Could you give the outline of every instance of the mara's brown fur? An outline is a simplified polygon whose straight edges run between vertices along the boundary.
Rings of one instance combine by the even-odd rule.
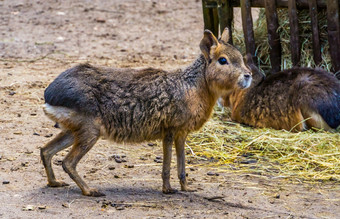
[[[63,129],[59,135],[41,149],[41,156],[47,175],[49,186],[58,187],[68,185],[56,179],[51,164],[52,157],[59,151],[72,145],[74,145],[63,161],[63,168],[81,189],[83,194],[89,196],[100,196],[104,194],[89,187],[77,173],[76,166],[79,161],[94,145],[100,136],[106,136],[110,139],[117,142],[139,142],[149,140],[162,139],[164,156],[162,175],[163,181],[163,193],[170,193],[174,192],[170,185],[170,168],[172,144],[175,144],[177,159],[178,176],[180,181],[181,190],[188,191],[185,170],[185,156],[184,149],[186,136],[191,132],[199,129],[208,119],[217,100],[220,96],[237,88],[242,89],[248,87],[251,82],[250,70],[245,66],[240,53],[235,48],[228,44],[228,30],[224,30],[221,40],[217,40],[210,31],[205,31],[200,46],[202,54],[192,65],[184,69],[169,72],[159,69],[150,68],[141,70],[94,67],[90,65],[80,65],[67,70],[58,76],[48,87],[45,91],[45,102],[44,111],[49,118],[60,124]]]
[[[291,131],[301,131],[313,128],[328,130],[336,129],[340,124],[340,83],[334,75],[320,69],[300,68],[295,68],[276,73],[265,78],[257,68],[251,62],[248,66],[252,69],[253,75],[252,85],[247,89],[235,89],[231,92],[223,97],[222,104],[227,107],[231,108],[231,115],[232,119],[240,123],[247,124],[254,127],[270,127],[276,129],[283,129]]]

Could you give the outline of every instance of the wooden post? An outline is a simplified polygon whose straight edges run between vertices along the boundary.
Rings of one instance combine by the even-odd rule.
[[[293,65],[293,66],[297,66],[299,65],[300,57],[300,48],[299,37],[298,20],[296,4],[296,0],[288,0],[288,11],[289,15],[290,35],[290,39],[291,53],[291,57]]]
[[[241,5],[242,23],[245,41],[246,49],[246,53],[249,54],[247,53],[251,54],[253,62],[256,63],[257,63],[255,57],[256,48],[255,43],[253,28],[253,23],[251,11],[250,0],[242,0],[240,1]]]
[[[276,5],[276,1],[270,0],[265,0],[265,5],[268,34],[268,39],[270,47],[270,57],[272,72],[273,73],[277,72],[281,70],[281,47],[279,33],[278,35],[277,30],[279,25],[278,22],[278,18]]]
[[[214,2],[209,2],[205,0],[202,0],[202,4],[204,23],[204,29],[208,29],[208,30],[212,31],[215,36],[218,36],[218,17],[216,7],[216,2],[214,6],[212,3]]]
[[[327,22],[328,28],[328,39],[330,47],[330,53],[332,61],[333,68],[332,70],[337,73],[340,69],[340,54],[339,50],[340,46],[340,37],[339,16],[339,4],[338,0],[327,0],[327,16],[328,24]]]
[[[320,64],[322,60],[321,53],[321,49],[319,35],[318,19],[317,14],[318,16],[317,1],[315,0],[310,0],[309,3],[309,10],[310,14],[312,31],[313,49],[314,61],[316,65],[318,65]]]
[[[220,22],[220,33],[221,35],[226,26],[229,30],[229,37],[230,35],[229,42],[231,45],[232,43],[232,28],[233,12],[233,8],[231,5],[231,1],[229,0],[219,0],[217,7],[219,20]]]

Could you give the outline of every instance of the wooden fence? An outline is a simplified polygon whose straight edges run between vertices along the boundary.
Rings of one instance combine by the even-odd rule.
[[[317,66],[322,61],[319,34],[318,20],[317,15],[319,10],[327,10],[327,26],[330,56],[332,60],[333,72],[340,72],[340,39],[339,4],[339,0],[202,0],[205,29],[209,29],[218,37],[219,31],[228,26],[232,37],[233,7],[241,7],[242,22],[246,48],[246,52],[252,54],[255,61],[255,52],[256,48],[255,43],[251,10],[252,7],[256,7],[265,8],[265,11],[267,23],[268,39],[270,47],[270,59],[272,68],[272,72],[278,72],[281,68],[281,46],[279,34],[276,32],[279,26],[278,19],[277,8],[288,8],[290,29],[291,57],[293,66],[299,66],[301,51],[301,46],[299,38],[298,19],[297,12],[301,9],[309,9],[311,19],[314,60]]]

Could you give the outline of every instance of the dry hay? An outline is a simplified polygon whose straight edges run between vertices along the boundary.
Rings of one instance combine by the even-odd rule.
[[[288,131],[270,129],[266,128],[253,128],[231,122],[230,117],[230,112],[223,113],[221,109],[217,108],[213,116],[205,125],[201,131],[191,134],[186,145],[190,149],[192,156],[211,161],[217,168],[235,172],[236,171],[265,175],[276,177],[285,177],[311,181],[326,180],[340,181],[340,135],[339,130],[335,133],[326,132],[321,130],[292,133]],[[267,28],[264,10],[259,13],[259,18],[254,24],[254,32],[256,41],[258,62],[259,66],[267,73],[270,69],[269,48],[267,34]],[[302,44],[301,66],[315,67],[313,56],[310,19],[307,10],[299,13],[300,40]],[[280,23],[279,32],[281,38],[282,52],[282,68],[290,68],[292,65],[290,54],[289,17],[288,19],[287,9],[278,9]],[[329,71],[331,67],[330,58],[328,51],[327,32],[327,20],[325,12],[319,12],[318,16],[320,32],[320,39],[323,61],[319,66]],[[234,33],[233,37],[234,43],[245,55],[243,32],[239,31]]]
[[[200,132],[193,133],[188,137],[187,146],[194,157],[212,161],[211,163],[221,170],[246,172],[261,175],[267,175],[273,177],[287,177],[301,180],[316,181],[322,180],[340,181],[340,135],[339,130],[335,133],[326,132],[321,130],[292,133],[288,131],[270,129],[266,128],[253,128],[235,123],[230,121],[230,113],[226,113],[217,107],[213,117],[205,125]]]
[[[255,21],[253,26],[256,45],[256,55],[258,59],[258,64],[264,72],[269,72],[271,68],[270,65],[269,48],[267,31],[267,27],[264,9],[260,9],[259,18]],[[313,57],[312,35],[311,22],[308,10],[303,10],[298,12],[299,24],[299,37],[301,45],[301,66],[310,67],[317,67],[314,62]],[[292,68],[292,65],[290,47],[290,33],[288,9],[278,9],[279,26],[278,31],[280,37],[282,49],[282,56],[281,63],[282,69]],[[320,42],[322,57],[322,61],[319,66],[324,69],[330,71],[331,67],[331,60],[328,49],[329,49],[327,31],[327,15],[325,10],[319,11],[318,16],[320,38]],[[242,54],[245,54],[245,46],[243,32],[242,30],[236,30],[233,34],[233,41],[236,47],[237,47],[241,50]]]

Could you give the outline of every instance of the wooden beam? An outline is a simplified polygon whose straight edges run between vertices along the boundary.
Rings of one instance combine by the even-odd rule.
[[[241,7],[242,23],[245,41],[246,49],[246,53],[251,55],[251,56],[253,60],[255,64],[256,62],[255,55],[256,49],[254,35],[253,26],[253,22],[252,18],[251,9],[250,0],[241,0]]]
[[[309,5],[309,0],[296,0],[298,10],[299,9],[308,9]],[[251,0],[251,7],[264,7],[265,5],[265,1],[267,0]],[[276,3],[277,8],[287,8],[288,6],[288,0],[276,0]],[[317,0],[317,6],[320,8],[325,8],[327,7],[326,2],[326,0]],[[232,6],[236,7],[240,7],[240,0],[231,0],[232,2]]]
[[[316,0],[309,0],[309,10],[310,14],[312,31],[313,49],[314,61],[316,65],[318,65],[320,64],[322,60],[321,53],[321,49],[319,36],[318,17],[317,18],[318,12],[317,4]]]
[[[328,37],[330,53],[332,61],[333,68],[332,70],[337,73],[340,69],[340,54],[339,50],[340,46],[340,36],[339,15],[339,4],[338,0],[327,0],[327,16],[328,24],[327,22],[328,28]]]
[[[278,26],[279,28],[276,1],[270,0],[265,0],[265,9],[267,24],[268,35],[268,39],[270,47],[270,57],[272,72],[273,73],[277,72],[281,70],[281,47],[279,34],[277,32]]]
[[[293,65],[294,66],[298,66],[300,61],[300,48],[299,35],[298,20],[296,4],[296,0],[288,0],[288,11],[289,17],[290,33],[290,37],[291,57]]]

